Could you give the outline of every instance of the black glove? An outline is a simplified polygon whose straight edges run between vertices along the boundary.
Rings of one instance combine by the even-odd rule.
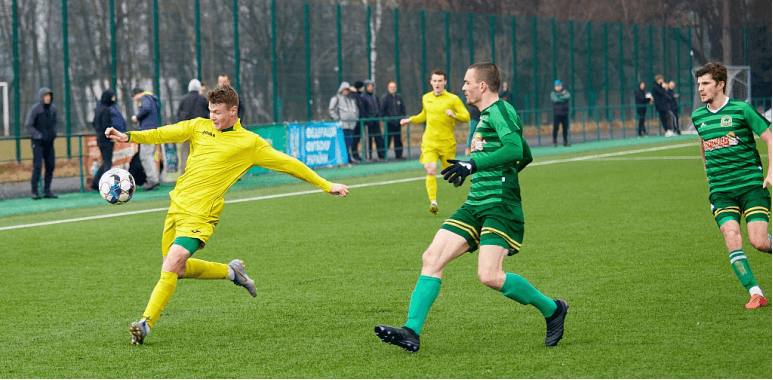
[[[447,162],[451,163],[452,165],[443,169],[441,173],[444,179],[456,186],[460,186],[465,181],[466,177],[472,174],[476,171],[476,167],[474,161],[447,160]]]

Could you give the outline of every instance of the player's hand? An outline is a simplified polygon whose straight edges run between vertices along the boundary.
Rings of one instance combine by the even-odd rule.
[[[452,118],[456,118],[455,114],[454,113],[451,109],[447,109],[445,113],[446,113],[446,115]]]
[[[410,118],[404,118],[400,120],[400,125],[406,125],[410,123]]]
[[[465,154],[466,156],[470,156],[471,152],[471,148],[470,147],[466,147],[465,150]]]
[[[329,193],[333,195],[337,195],[341,197],[346,197],[350,189],[346,186],[341,184],[334,183]]]
[[[769,170],[768,174],[765,179],[762,186],[764,188],[766,188],[768,184],[771,184],[772,189],[773,187],[773,172],[772,174]]]
[[[133,115],[131,119],[133,121],[131,122],[137,123],[138,121],[137,117],[135,116],[137,115]]]
[[[129,140],[128,136],[112,127],[110,127],[106,129],[105,134],[106,137],[114,142],[122,143],[124,142],[128,142]]]
[[[442,174],[444,179],[456,186],[462,185],[466,178],[468,176],[472,174],[476,171],[476,167],[474,161],[446,160],[452,165],[442,170],[441,174]]]

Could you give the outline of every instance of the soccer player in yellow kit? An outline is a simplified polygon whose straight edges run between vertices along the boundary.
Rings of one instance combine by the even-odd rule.
[[[175,291],[178,278],[215,279],[228,279],[248,290],[253,297],[257,295],[254,281],[246,275],[243,262],[237,259],[225,264],[205,261],[191,257],[198,249],[202,249],[214,230],[224,206],[224,193],[254,165],[288,174],[305,181],[331,194],[345,197],[348,193],[348,186],[329,182],[296,159],[275,150],[259,136],[243,128],[237,115],[239,99],[235,90],[228,85],[213,89],[207,96],[211,119],[197,118],[151,130],[123,133],[111,128],[106,129],[105,135],[115,142],[134,142],[142,144],[153,144],[190,142],[190,152],[186,171],[178,180],[174,190],[170,193],[171,203],[164,225],[162,240],[162,251],[163,261],[160,279],[152,292],[148,305],[140,321],[131,324],[132,344],[142,344]]]
[[[436,171],[439,158],[443,169],[451,165],[446,161],[455,158],[456,150],[456,142],[454,134],[454,127],[457,121],[462,122],[469,122],[470,118],[469,113],[459,97],[444,90],[447,83],[446,73],[440,70],[434,70],[431,75],[431,83],[433,91],[422,95],[422,113],[401,120],[400,125],[426,123],[425,131],[422,138],[420,162],[424,165],[427,177],[425,183],[430,203],[430,212],[438,214]]]

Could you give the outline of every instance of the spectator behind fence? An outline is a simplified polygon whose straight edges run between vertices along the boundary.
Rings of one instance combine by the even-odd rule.
[[[205,97],[206,100],[207,87],[206,83],[203,81],[201,81],[201,87],[199,91],[199,94]],[[210,115],[207,115],[207,119],[209,116]]]
[[[646,83],[643,81],[641,81],[637,90],[634,91],[635,97],[636,106],[636,110],[638,117],[637,136],[642,137],[647,135],[645,124],[645,120],[647,108],[647,105],[652,102],[651,95],[647,96],[649,95],[645,92],[646,87]]]
[[[502,81],[502,86],[500,90],[498,95],[500,99],[504,100],[504,101],[512,104],[512,94],[508,89],[508,85],[506,81]]]
[[[27,130],[31,137],[31,143],[33,155],[33,168],[31,180],[32,199],[36,200],[41,198],[39,191],[39,184],[42,164],[45,163],[45,170],[43,193],[45,198],[59,198],[51,192],[51,186],[55,164],[55,156],[54,141],[57,136],[58,121],[56,108],[53,104],[53,92],[48,88],[44,87],[39,90],[39,96],[40,102],[32,108],[27,125]]]
[[[469,103],[466,107],[470,115],[469,127],[469,131],[466,148],[465,149],[465,155],[468,156],[471,154],[471,144],[475,131],[477,125],[480,120],[481,111],[475,106],[469,105]]]
[[[209,118],[208,102],[204,96],[200,95],[200,91],[202,86],[200,80],[193,78],[188,85],[188,92],[181,100],[177,113],[177,122],[181,121],[190,120],[198,117],[205,118]],[[190,151],[190,146],[188,140],[180,144],[180,174],[185,172],[187,161]]]
[[[113,127],[113,117],[111,112],[111,108],[115,103],[116,97],[112,90],[108,89],[103,92],[95,110],[94,119],[92,124],[95,130],[96,135],[97,145],[100,151],[102,159],[102,164],[95,174],[90,186],[91,190],[99,190],[99,181],[102,175],[112,167],[112,160],[114,143],[105,136],[105,132],[108,128]]]
[[[665,87],[663,75],[657,74],[651,90],[656,109],[659,113],[661,124],[665,132],[665,136],[675,136],[676,134],[672,131],[673,119],[671,118],[670,107],[670,102]]]
[[[671,116],[674,123],[674,132],[679,135],[681,135],[679,124],[679,110],[678,99],[679,95],[675,91],[675,87],[676,85],[674,81],[670,81],[668,84],[667,95],[668,93],[669,99]]]
[[[380,121],[376,120],[366,121],[365,125],[367,128],[369,139],[367,147],[368,147],[368,158],[372,160],[372,148],[373,142],[375,142],[378,159],[383,160],[385,157],[384,141],[380,125]],[[375,90],[374,83],[370,80],[365,80],[363,83],[365,87],[365,91],[361,95],[366,114],[361,114],[361,118],[376,118],[380,116],[380,109],[379,100],[373,91]]]
[[[343,131],[349,162],[358,162],[360,158],[356,150],[356,146],[352,147],[353,135],[358,122],[354,121],[359,118],[359,111],[355,99],[350,96],[351,92],[349,83],[345,81],[340,85],[336,94],[330,100],[328,110],[329,114],[332,119],[341,121],[341,127]]]
[[[564,146],[569,146],[568,135],[569,123],[568,119],[569,109],[569,100],[572,96],[563,87],[561,80],[555,80],[554,85],[554,90],[551,94],[551,100],[554,105],[554,118],[553,139],[553,143],[557,148],[557,136],[559,125],[560,123],[563,128],[562,133]]]
[[[388,91],[381,101],[381,109],[380,113],[382,117],[404,117],[406,114],[405,106],[401,95],[397,93],[397,85],[395,81],[388,82]],[[385,149],[388,149],[391,140],[393,143],[396,160],[402,159],[403,147],[402,141],[400,119],[395,119],[386,121],[387,127],[387,138],[385,142]]]
[[[363,118],[366,113],[364,102],[362,96],[364,89],[364,85],[362,81],[355,81],[352,88],[349,96],[354,100],[356,105],[357,105],[359,118]],[[361,161],[359,154],[360,149],[358,148],[365,128],[364,123],[358,122],[355,127],[352,142],[352,151],[355,156],[355,160]],[[365,145],[363,142],[363,151]]]
[[[117,100],[114,100],[112,104],[109,108],[110,113],[111,117],[112,126],[117,130],[123,132],[127,131],[127,123],[118,106]]]
[[[157,97],[152,93],[139,88],[134,88],[132,91],[133,98],[138,104],[139,109],[137,115],[132,116],[132,122],[140,124],[140,130],[149,130],[159,128],[159,115],[160,109]],[[140,158],[146,177],[146,182],[142,188],[147,191],[156,189],[159,184],[159,174],[155,159],[155,155],[156,145],[144,144],[139,144],[139,150]]]
[[[223,86],[229,86],[231,85],[230,78],[227,74],[222,74],[218,76],[218,86],[222,87]],[[239,119],[243,119],[244,115],[244,108],[243,103],[241,98],[240,96],[239,101],[237,115]],[[244,123],[244,120],[240,120],[241,123]]]

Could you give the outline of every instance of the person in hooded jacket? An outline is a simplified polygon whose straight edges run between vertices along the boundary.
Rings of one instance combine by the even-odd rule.
[[[51,192],[51,186],[55,164],[55,158],[54,141],[57,135],[58,122],[56,107],[52,104],[53,100],[53,92],[48,88],[44,87],[39,90],[39,96],[40,102],[32,108],[27,125],[27,130],[31,137],[32,150],[33,154],[33,168],[31,180],[32,199],[40,199],[39,186],[42,165],[45,163],[45,172],[43,188],[43,196],[46,198],[59,198]]]
[[[354,121],[359,118],[359,111],[355,100],[349,96],[351,91],[349,83],[345,81],[341,83],[335,96],[331,97],[328,110],[330,117],[334,120],[340,120],[349,159],[350,162],[355,162],[361,160],[356,146],[352,146],[354,132],[358,122]]]
[[[111,90],[107,88],[102,94],[99,102],[95,110],[93,124],[96,134],[97,142],[102,158],[102,164],[96,173],[90,187],[93,190],[99,190],[99,181],[102,175],[112,167],[112,160],[114,145],[112,141],[105,136],[105,132],[108,128],[113,127],[113,117],[110,109],[115,103],[115,93]]]
[[[177,115],[178,122],[193,119],[198,117],[203,118],[209,118],[208,102],[204,96],[200,94],[202,85],[199,80],[194,78],[189,82],[188,89],[189,92],[183,97],[178,108]],[[184,173],[187,165],[187,159],[190,153],[190,143],[186,141],[180,144],[180,174]]]

